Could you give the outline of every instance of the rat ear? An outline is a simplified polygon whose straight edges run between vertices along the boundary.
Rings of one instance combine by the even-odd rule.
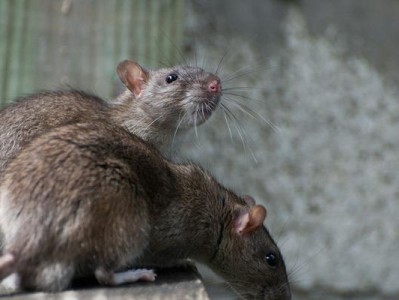
[[[238,216],[235,221],[235,225],[234,227],[236,232],[240,235],[246,234],[251,232],[262,226],[267,214],[266,208],[261,205],[254,205],[254,206],[250,208],[250,210],[243,213]]]
[[[242,197],[245,202],[251,207],[255,205],[256,203],[253,197],[249,195],[243,195]]]
[[[143,68],[135,62],[130,60],[125,60],[120,62],[117,68],[117,72],[120,79],[123,83],[136,97],[140,96],[143,89],[144,84],[148,82],[149,76],[149,72]]]

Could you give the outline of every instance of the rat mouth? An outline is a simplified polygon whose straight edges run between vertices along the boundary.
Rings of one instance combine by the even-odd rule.
[[[220,97],[214,97],[216,98],[210,100],[208,99],[199,104],[194,114],[195,114],[198,119],[196,120],[201,123],[202,123],[209,119],[212,114],[217,108],[219,104],[220,100]]]

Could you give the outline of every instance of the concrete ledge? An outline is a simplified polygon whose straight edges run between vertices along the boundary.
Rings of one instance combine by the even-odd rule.
[[[200,276],[194,264],[189,263],[186,265],[177,267],[161,269],[156,270],[158,276],[156,281],[152,283],[137,283],[115,287],[104,287],[97,284],[94,278],[74,283],[72,289],[58,293],[43,293],[39,292],[33,293],[22,293],[10,295],[0,294],[0,299],[20,300],[18,299],[29,300],[33,300],[47,299],[45,300],[60,299],[70,300],[79,299],[85,299],[106,300],[104,299],[120,300],[133,299],[138,300],[151,299],[174,300],[182,299],[193,300],[209,300]]]

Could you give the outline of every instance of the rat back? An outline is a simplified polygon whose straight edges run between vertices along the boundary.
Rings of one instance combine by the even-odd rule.
[[[36,139],[19,153],[6,169],[0,189],[0,226],[4,234],[4,253],[12,253],[17,257],[18,262],[15,270],[21,277],[22,286],[27,289],[32,287],[45,290],[60,290],[66,288],[74,274],[91,274],[99,267],[114,270],[134,260],[147,245],[149,226],[146,196],[134,171],[125,161],[126,144],[121,143],[116,131],[112,138],[85,134],[85,127],[79,127],[71,133],[66,126],[59,129],[53,134],[47,134]]]
[[[7,164],[20,150],[20,149],[34,138],[52,129],[63,125],[80,122],[90,122],[98,120],[108,119],[109,104],[105,101],[95,96],[79,91],[61,91],[57,92],[44,92],[21,98],[0,111],[0,175]]]

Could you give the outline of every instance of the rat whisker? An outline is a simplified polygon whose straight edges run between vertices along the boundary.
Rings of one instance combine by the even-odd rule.
[[[145,127],[144,130],[147,130],[155,123],[160,119],[162,118],[162,115],[160,115],[160,116],[156,118]]]
[[[224,87],[222,88],[223,94],[227,93],[228,94],[235,95],[241,97],[248,97],[248,99],[252,99],[247,96],[247,94],[248,92],[253,91],[261,91],[265,90],[265,87],[247,86],[236,86],[238,87],[230,86]],[[245,94],[235,94],[233,93],[238,93],[236,92],[245,92]]]
[[[273,298],[277,296],[275,295],[278,295],[283,292],[287,290],[287,287],[288,289],[290,285],[287,283],[283,283],[281,284],[276,286],[271,289],[273,290],[268,290],[268,291],[272,297]]]
[[[240,124],[238,119],[228,106],[224,105],[224,109],[229,119],[233,121],[233,124],[235,128],[241,139],[244,150],[246,150],[246,139],[244,139],[244,131],[241,125]]]
[[[182,123],[182,122],[185,118],[187,114],[187,112],[185,112],[181,118],[180,118],[181,114],[180,112],[178,119],[180,119],[177,125],[175,130],[173,136],[171,144],[172,149],[173,149],[175,140],[178,130]]]
[[[222,102],[220,105],[223,111],[223,115],[226,122],[226,123],[229,133],[231,141],[233,142],[233,138],[231,128],[228,121],[226,114],[227,116],[227,114],[225,110],[225,106]]]
[[[256,119],[260,119],[262,121],[272,129],[272,130],[277,132],[280,131],[280,127],[273,123],[272,121],[268,120],[261,115],[261,114],[247,106],[248,105],[243,104],[232,98],[226,98],[232,102],[228,102],[233,105],[239,109],[243,112],[247,114]]]
[[[253,299],[254,297],[255,296],[247,291],[245,292],[241,291],[241,292],[239,291],[230,284],[229,285],[231,290],[235,295],[237,298],[238,299]],[[234,283],[238,286],[249,286],[247,285],[252,283],[248,282],[241,282],[237,281]]]
[[[206,69],[206,65],[207,65],[205,54],[202,60],[202,69]]]
[[[287,270],[287,275],[290,280],[290,282],[292,282],[292,278],[295,278],[296,280],[297,276],[296,275],[301,272],[303,272],[303,270],[306,266],[309,261],[314,259],[314,257],[319,255],[327,248],[325,247],[320,247],[317,251],[307,257],[299,263],[298,264],[298,259],[292,267],[291,265],[289,270]]]
[[[197,141],[199,142],[199,137],[197,129],[197,114],[194,114],[194,129]]]
[[[241,99],[248,100],[263,104],[265,103],[265,100],[263,98],[262,100],[251,97],[245,94],[240,94],[228,91],[229,92],[223,92],[224,95],[233,96]],[[232,97],[231,98],[231,99],[235,99],[236,101],[240,101],[239,100]]]
[[[225,93],[223,98],[224,100],[225,98],[228,103],[233,102],[254,114],[258,115],[260,113],[255,110],[259,108],[258,104],[259,105],[265,105],[265,100],[260,100],[250,97],[244,95],[229,93]],[[250,101],[253,101],[257,103],[250,103]],[[263,120],[267,123],[271,121]],[[257,117],[261,118],[263,117],[259,116]],[[275,127],[277,127],[276,124]]]
[[[231,76],[229,76],[221,79],[221,82],[224,83],[231,81],[238,78],[245,77],[245,76],[258,73],[261,70],[263,70],[263,68],[260,68],[247,71],[244,72],[245,68],[243,68],[236,71],[229,75]]]
[[[301,274],[303,269],[305,265],[304,261],[299,264],[299,253],[298,255],[294,255],[296,256],[292,259],[289,259],[289,264],[287,264],[287,277],[289,278],[289,282],[293,283],[292,282],[292,279],[297,277],[296,275],[301,272]]]
[[[290,281],[293,281],[291,280],[292,278],[296,278],[296,275],[301,273],[306,265],[305,263],[300,263],[302,264],[297,264],[290,268],[290,270],[287,270],[287,276],[290,278]]]
[[[195,47],[194,48],[194,53],[195,67],[198,67],[197,55],[197,51]]]
[[[230,48],[227,48],[227,49],[221,58],[217,66],[215,73],[215,75],[218,75],[218,73],[220,70],[221,65],[223,61],[227,55],[229,51]]]
[[[216,108],[217,106],[218,105],[213,102],[210,103],[205,103],[205,106],[206,110],[210,111],[214,111]]]
[[[283,244],[290,239],[287,238],[281,242],[281,239],[283,235],[287,230],[288,221],[286,219],[280,226],[279,224],[279,228],[275,234],[275,240],[279,247],[280,247],[282,242]]]
[[[290,285],[296,285],[302,282],[303,282],[300,278],[294,277],[293,278],[292,274],[287,274],[287,275],[289,279]]]
[[[227,283],[227,284],[230,289],[234,294],[237,298],[238,299],[244,300],[246,299],[245,296],[235,289],[234,289],[230,283]]]
[[[246,299],[244,295],[242,295],[237,291],[233,289],[232,290],[238,298],[239,299],[245,300]]]
[[[252,89],[250,90],[255,89],[254,87],[250,86],[233,86],[235,87],[231,87],[223,88],[223,92],[224,92],[232,90],[235,91],[233,90],[245,89],[243,90]],[[262,88],[257,88],[260,89]]]
[[[256,116],[255,116],[250,112],[243,107],[237,103],[233,102],[228,103],[236,107],[241,111],[251,117],[251,118],[256,119]],[[231,100],[230,98],[229,100]]]
[[[224,107],[228,117],[229,115],[231,120],[233,120],[233,124],[235,127],[240,137],[243,147],[244,151],[249,151],[249,152],[253,159],[256,164],[258,160],[255,155],[255,154],[250,146],[246,137],[247,136],[246,133],[245,129],[241,126],[238,119],[225,104]]]
[[[222,82],[226,82],[237,78],[252,74],[258,73],[261,71],[266,71],[273,70],[274,67],[267,65],[268,60],[258,60],[252,68],[247,66],[242,67],[237,70],[232,72],[228,77],[224,78],[222,78]]]
[[[206,106],[206,102],[205,104],[201,104],[201,110],[204,121],[206,118],[204,108]]]
[[[183,89],[174,89],[173,92],[169,91],[152,91],[153,95],[160,95],[160,96],[164,95],[168,95],[173,96],[174,94],[178,94],[186,91]]]
[[[235,127],[241,139],[244,150],[246,150],[246,144],[245,144],[241,129],[241,126],[240,126],[237,118],[236,117],[227,106],[224,106],[226,112],[229,117],[233,122],[233,124]]]

